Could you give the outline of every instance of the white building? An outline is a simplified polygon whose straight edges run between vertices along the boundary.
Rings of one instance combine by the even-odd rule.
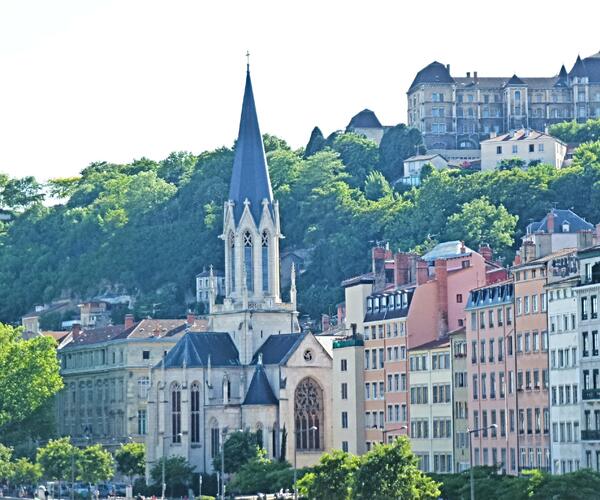
[[[412,185],[420,185],[420,174],[422,169],[426,164],[430,164],[438,170],[440,170],[448,167],[448,160],[440,154],[428,154],[424,155],[419,155],[410,157],[404,160],[404,169],[402,178],[399,181],[405,184]]]
[[[210,298],[210,271],[204,269],[202,272],[196,275],[196,302],[208,305]],[[216,296],[225,296],[225,276],[223,272],[219,270],[213,270],[213,275],[215,279],[216,287]]]
[[[503,160],[519,159],[524,161],[524,167],[533,163],[540,163],[552,165],[557,168],[561,168],[567,151],[567,145],[558,139],[542,132],[528,129],[520,129],[485,140],[480,142],[481,150],[481,171],[498,169]]]

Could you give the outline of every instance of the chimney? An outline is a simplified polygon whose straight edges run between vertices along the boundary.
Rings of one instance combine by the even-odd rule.
[[[374,247],[372,250],[372,271],[375,278],[374,291],[378,291],[384,289],[386,285],[385,266],[386,258],[391,258],[391,252],[381,247]]]
[[[474,79],[477,80],[478,75],[477,71],[474,71],[473,76],[474,74]]]
[[[435,261],[435,273],[437,285],[438,303],[438,309],[440,313],[439,324],[439,329],[438,333],[440,337],[448,332],[448,273],[446,263],[446,261],[440,259]]]
[[[355,323],[351,323],[350,328],[351,326],[352,336],[352,337],[356,337],[357,333],[357,324]]]
[[[187,315],[186,321],[188,326],[192,326],[195,322],[196,318],[194,313],[188,312]]]
[[[133,327],[134,323],[134,315],[129,313],[130,314],[126,314],[124,318],[124,325],[125,329],[129,329],[129,328]]]
[[[419,259],[416,264],[416,281],[417,285],[421,285],[425,283],[429,280],[428,271],[428,265],[426,261]]]
[[[409,283],[409,260],[410,258],[409,254],[403,252],[399,252],[394,255],[394,280],[396,286],[402,286]]]
[[[548,213],[547,218],[547,232],[550,233],[554,233],[554,227],[555,219],[553,211],[552,210]]]
[[[513,265],[516,266],[522,264],[522,260],[520,251],[518,250],[517,250],[513,261]]]
[[[464,242],[465,241],[460,241],[460,253],[462,254],[466,253],[466,248]]]
[[[73,323],[71,331],[72,335],[72,339],[73,341],[77,341],[80,339],[82,331],[81,328],[81,324],[77,323]]]
[[[470,78],[471,74],[470,72],[466,72],[466,78]]]
[[[449,74],[450,72],[450,64],[448,64],[447,63],[446,68]]]
[[[321,328],[322,332],[324,332],[330,329],[331,325],[330,320],[330,316],[326,314],[322,314],[321,321]]]
[[[492,262],[493,256],[493,252],[491,247],[487,244],[481,244],[479,248],[479,252],[485,260],[485,261]]]
[[[526,241],[525,243],[524,241],[522,248],[523,252],[522,257],[524,263],[530,262],[530,261],[535,259],[536,257],[535,245],[534,243],[530,241]]]
[[[495,131],[491,131],[489,135],[491,139],[492,138],[494,138],[498,135],[497,134]]]

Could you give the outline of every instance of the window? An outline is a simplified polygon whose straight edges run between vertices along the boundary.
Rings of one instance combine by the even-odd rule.
[[[348,413],[345,411],[344,410],[341,414],[341,425],[343,429],[347,429],[348,427]]]
[[[149,360],[150,358],[150,351],[146,350],[142,351],[142,359],[145,360]]]
[[[137,418],[138,426],[138,434],[141,435],[145,435],[147,431],[147,414],[146,410],[138,410]]]
[[[254,291],[253,270],[252,259],[253,261],[253,246],[252,237],[249,231],[244,232],[244,264],[246,283],[247,290],[250,292]]]
[[[171,427],[172,443],[181,443],[181,388],[178,383],[174,383],[171,387]]]
[[[533,152],[535,151],[535,147],[534,144],[529,144],[528,150],[530,151],[528,152]]]
[[[220,450],[220,434],[217,422],[214,419],[211,426],[210,439],[211,437],[211,456],[213,459],[219,456]]]
[[[230,271],[230,281],[229,285],[231,290],[235,290],[235,280],[236,282],[235,273],[235,237],[233,232],[230,232],[229,237],[229,244],[228,267]]]
[[[190,391],[191,401],[191,443],[200,443],[201,439],[201,411],[200,388],[200,383],[194,382],[191,387],[191,393]]]
[[[518,152],[518,146],[516,145],[512,145],[512,152],[513,154],[517,154]]]
[[[583,320],[587,320],[588,318],[588,298],[586,297],[582,297],[581,300],[581,319]]]
[[[144,376],[146,377],[139,377],[138,380],[138,395],[140,399],[147,399],[150,385],[150,381],[149,377]]]
[[[341,399],[344,400],[348,399],[348,389],[347,382],[346,384],[345,382],[341,384]]]
[[[341,371],[347,371],[347,360],[345,359],[341,359]]]
[[[296,448],[301,451],[320,450],[323,448],[323,397],[322,390],[312,378],[308,377],[299,382],[295,392],[294,406],[296,437]]]
[[[263,231],[261,239],[261,249],[262,271],[262,288],[263,292],[269,292],[269,234],[265,231]]]
[[[496,149],[496,154],[502,154],[502,146],[497,146]]]

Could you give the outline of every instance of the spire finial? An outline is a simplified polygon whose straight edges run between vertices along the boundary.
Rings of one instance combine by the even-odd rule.
[[[248,51],[246,52],[247,64],[247,72],[249,72],[249,68],[250,52]]]

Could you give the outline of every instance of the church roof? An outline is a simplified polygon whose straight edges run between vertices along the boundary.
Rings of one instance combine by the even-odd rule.
[[[273,405],[278,403],[278,401],[274,394],[262,364],[261,363],[257,363],[250,385],[243,404],[246,405]]]
[[[248,69],[246,80],[238,138],[235,145],[235,153],[229,193],[229,200],[235,203],[234,212],[236,221],[239,221],[244,209],[244,202],[246,198],[250,203],[250,209],[258,225],[262,211],[262,202],[265,198],[272,204],[273,197],[261,133],[259,127],[249,70]]]
[[[294,351],[301,342],[305,338],[306,334],[282,334],[280,335],[271,335],[256,352],[252,360],[251,364],[257,364],[259,355],[262,354],[262,361],[264,365],[277,364],[284,364],[289,358]]]
[[[208,360],[210,355],[211,366],[240,366],[239,355],[236,347],[228,333],[219,333],[215,332],[197,333],[187,332],[167,354],[164,360],[165,368],[177,368],[185,366],[190,367],[199,367],[208,366]],[[157,365],[162,367],[162,361]]]
[[[368,109],[364,109],[357,114],[352,117],[346,129],[349,130],[356,128],[383,128],[379,120],[376,116],[374,112]]]

